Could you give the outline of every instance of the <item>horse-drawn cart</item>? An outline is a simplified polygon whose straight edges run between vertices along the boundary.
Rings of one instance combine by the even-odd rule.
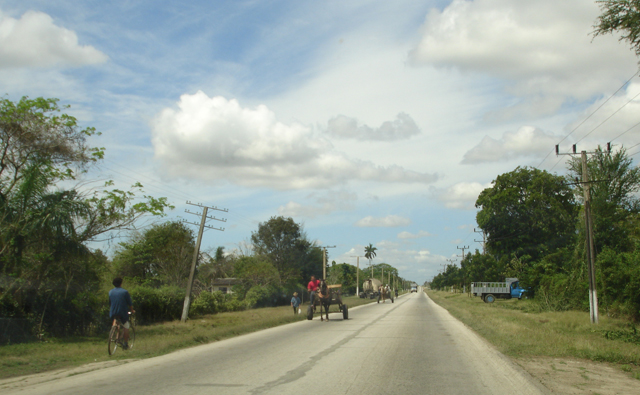
[[[384,286],[380,286],[379,290],[377,303],[378,303],[382,300],[383,303],[385,303],[385,299],[390,299],[393,304],[394,302],[394,298],[393,293],[391,289],[388,285]]]
[[[338,305],[339,311],[342,312],[343,317],[346,321],[348,318],[348,306],[342,303],[341,292],[342,284],[332,285],[328,285],[323,281],[321,280],[320,286],[316,292],[313,300],[308,307],[307,312],[307,319],[312,321],[314,313],[316,307],[320,307],[321,319],[323,322],[323,308],[328,321],[328,314],[330,305]]]

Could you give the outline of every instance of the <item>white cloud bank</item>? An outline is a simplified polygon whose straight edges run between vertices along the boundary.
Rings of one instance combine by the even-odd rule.
[[[451,186],[443,190],[433,190],[436,199],[443,203],[447,208],[458,209],[463,209],[470,210],[475,208],[475,203],[480,193],[485,189],[491,187],[491,184],[483,185],[477,182],[462,182]]]
[[[386,121],[378,128],[374,129],[366,125],[358,126],[358,120],[342,115],[332,118],[328,123],[327,133],[332,136],[337,138],[348,139],[384,141],[389,141],[407,139],[421,132],[414,120],[407,113],[399,113],[394,121]]]
[[[415,239],[434,236],[432,234],[426,231],[425,231],[420,230],[417,234],[413,234],[407,231],[403,231],[396,236],[400,239]]]
[[[511,94],[528,99],[527,112],[550,113],[558,109],[567,98],[586,100],[603,92],[614,90],[636,70],[636,59],[626,44],[617,42],[617,37],[609,36],[596,37],[592,42],[593,26],[600,11],[595,2],[580,0],[539,0],[533,1],[511,0],[455,0],[442,10],[434,9],[428,13],[423,26],[423,35],[419,44],[410,54],[410,61],[415,65],[435,65],[441,67],[454,67],[462,70],[483,73],[511,81],[508,90]]]
[[[363,218],[355,223],[355,226],[360,227],[391,227],[406,226],[412,223],[410,219],[394,215],[390,215],[385,217],[378,217],[378,218],[370,216]]]
[[[529,126],[525,126],[520,128],[517,132],[505,132],[501,138],[497,140],[489,136],[485,136],[481,142],[470,150],[466,152],[461,163],[464,164],[477,164],[481,163],[505,161],[518,158],[527,157],[542,157],[548,153],[561,137],[547,133],[537,128]]]
[[[91,46],[83,46],[78,44],[78,38],[75,32],[66,29],[55,25],[52,18],[45,13],[33,11],[26,12],[19,20],[6,16],[0,10],[0,68],[41,67],[64,66],[79,66],[107,62],[108,56]]]
[[[154,119],[152,141],[156,158],[163,165],[170,176],[186,176],[194,179],[209,180],[224,179],[241,185],[270,187],[277,189],[328,188],[354,180],[360,180],[389,183],[432,183],[437,179],[437,175],[410,171],[398,166],[381,167],[369,162],[352,159],[334,149],[330,142],[314,134],[310,128],[297,123],[285,124],[277,120],[275,114],[264,105],[260,105],[253,109],[241,107],[238,101],[218,96],[211,98],[201,91],[192,95],[183,94],[178,103],[178,109],[166,108]]]

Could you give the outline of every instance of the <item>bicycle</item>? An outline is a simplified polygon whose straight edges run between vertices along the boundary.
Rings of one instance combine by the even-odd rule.
[[[114,318],[112,326],[109,334],[108,343],[108,351],[109,355],[113,355],[119,346],[123,348],[124,344],[123,342],[124,338],[124,326],[118,318]],[[133,348],[135,340],[135,315],[129,312],[129,318],[130,326],[129,331],[128,348],[129,350]]]

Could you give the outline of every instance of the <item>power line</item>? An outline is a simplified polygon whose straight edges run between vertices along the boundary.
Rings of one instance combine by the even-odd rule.
[[[609,141],[611,142],[615,141],[617,139],[628,132],[633,129],[639,125],[640,125],[640,122],[638,122],[638,123],[634,125],[630,128],[628,129],[624,132]]]
[[[612,98],[621,90],[637,75],[638,71],[635,71],[633,75],[617,90],[599,106],[579,124],[575,127],[563,138],[558,142],[558,145],[568,138],[572,134],[598,111]],[[543,159],[540,163],[536,168],[539,168],[553,152],[552,149]],[[555,167],[555,165],[551,168]]]
[[[631,102],[639,96],[640,96],[640,92],[633,97],[633,98],[628,101],[609,116],[584,136],[575,143],[578,143],[587,137],[616,114],[620,111]]]

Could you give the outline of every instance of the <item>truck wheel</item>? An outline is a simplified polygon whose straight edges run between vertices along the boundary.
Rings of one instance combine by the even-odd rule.
[[[485,297],[485,302],[488,303],[493,303],[495,300],[496,299],[494,295],[490,294],[487,294]]]
[[[313,318],[313,306],[311,305],[309,305],[307,311],[307,318],[308,320],[312,320]]]

